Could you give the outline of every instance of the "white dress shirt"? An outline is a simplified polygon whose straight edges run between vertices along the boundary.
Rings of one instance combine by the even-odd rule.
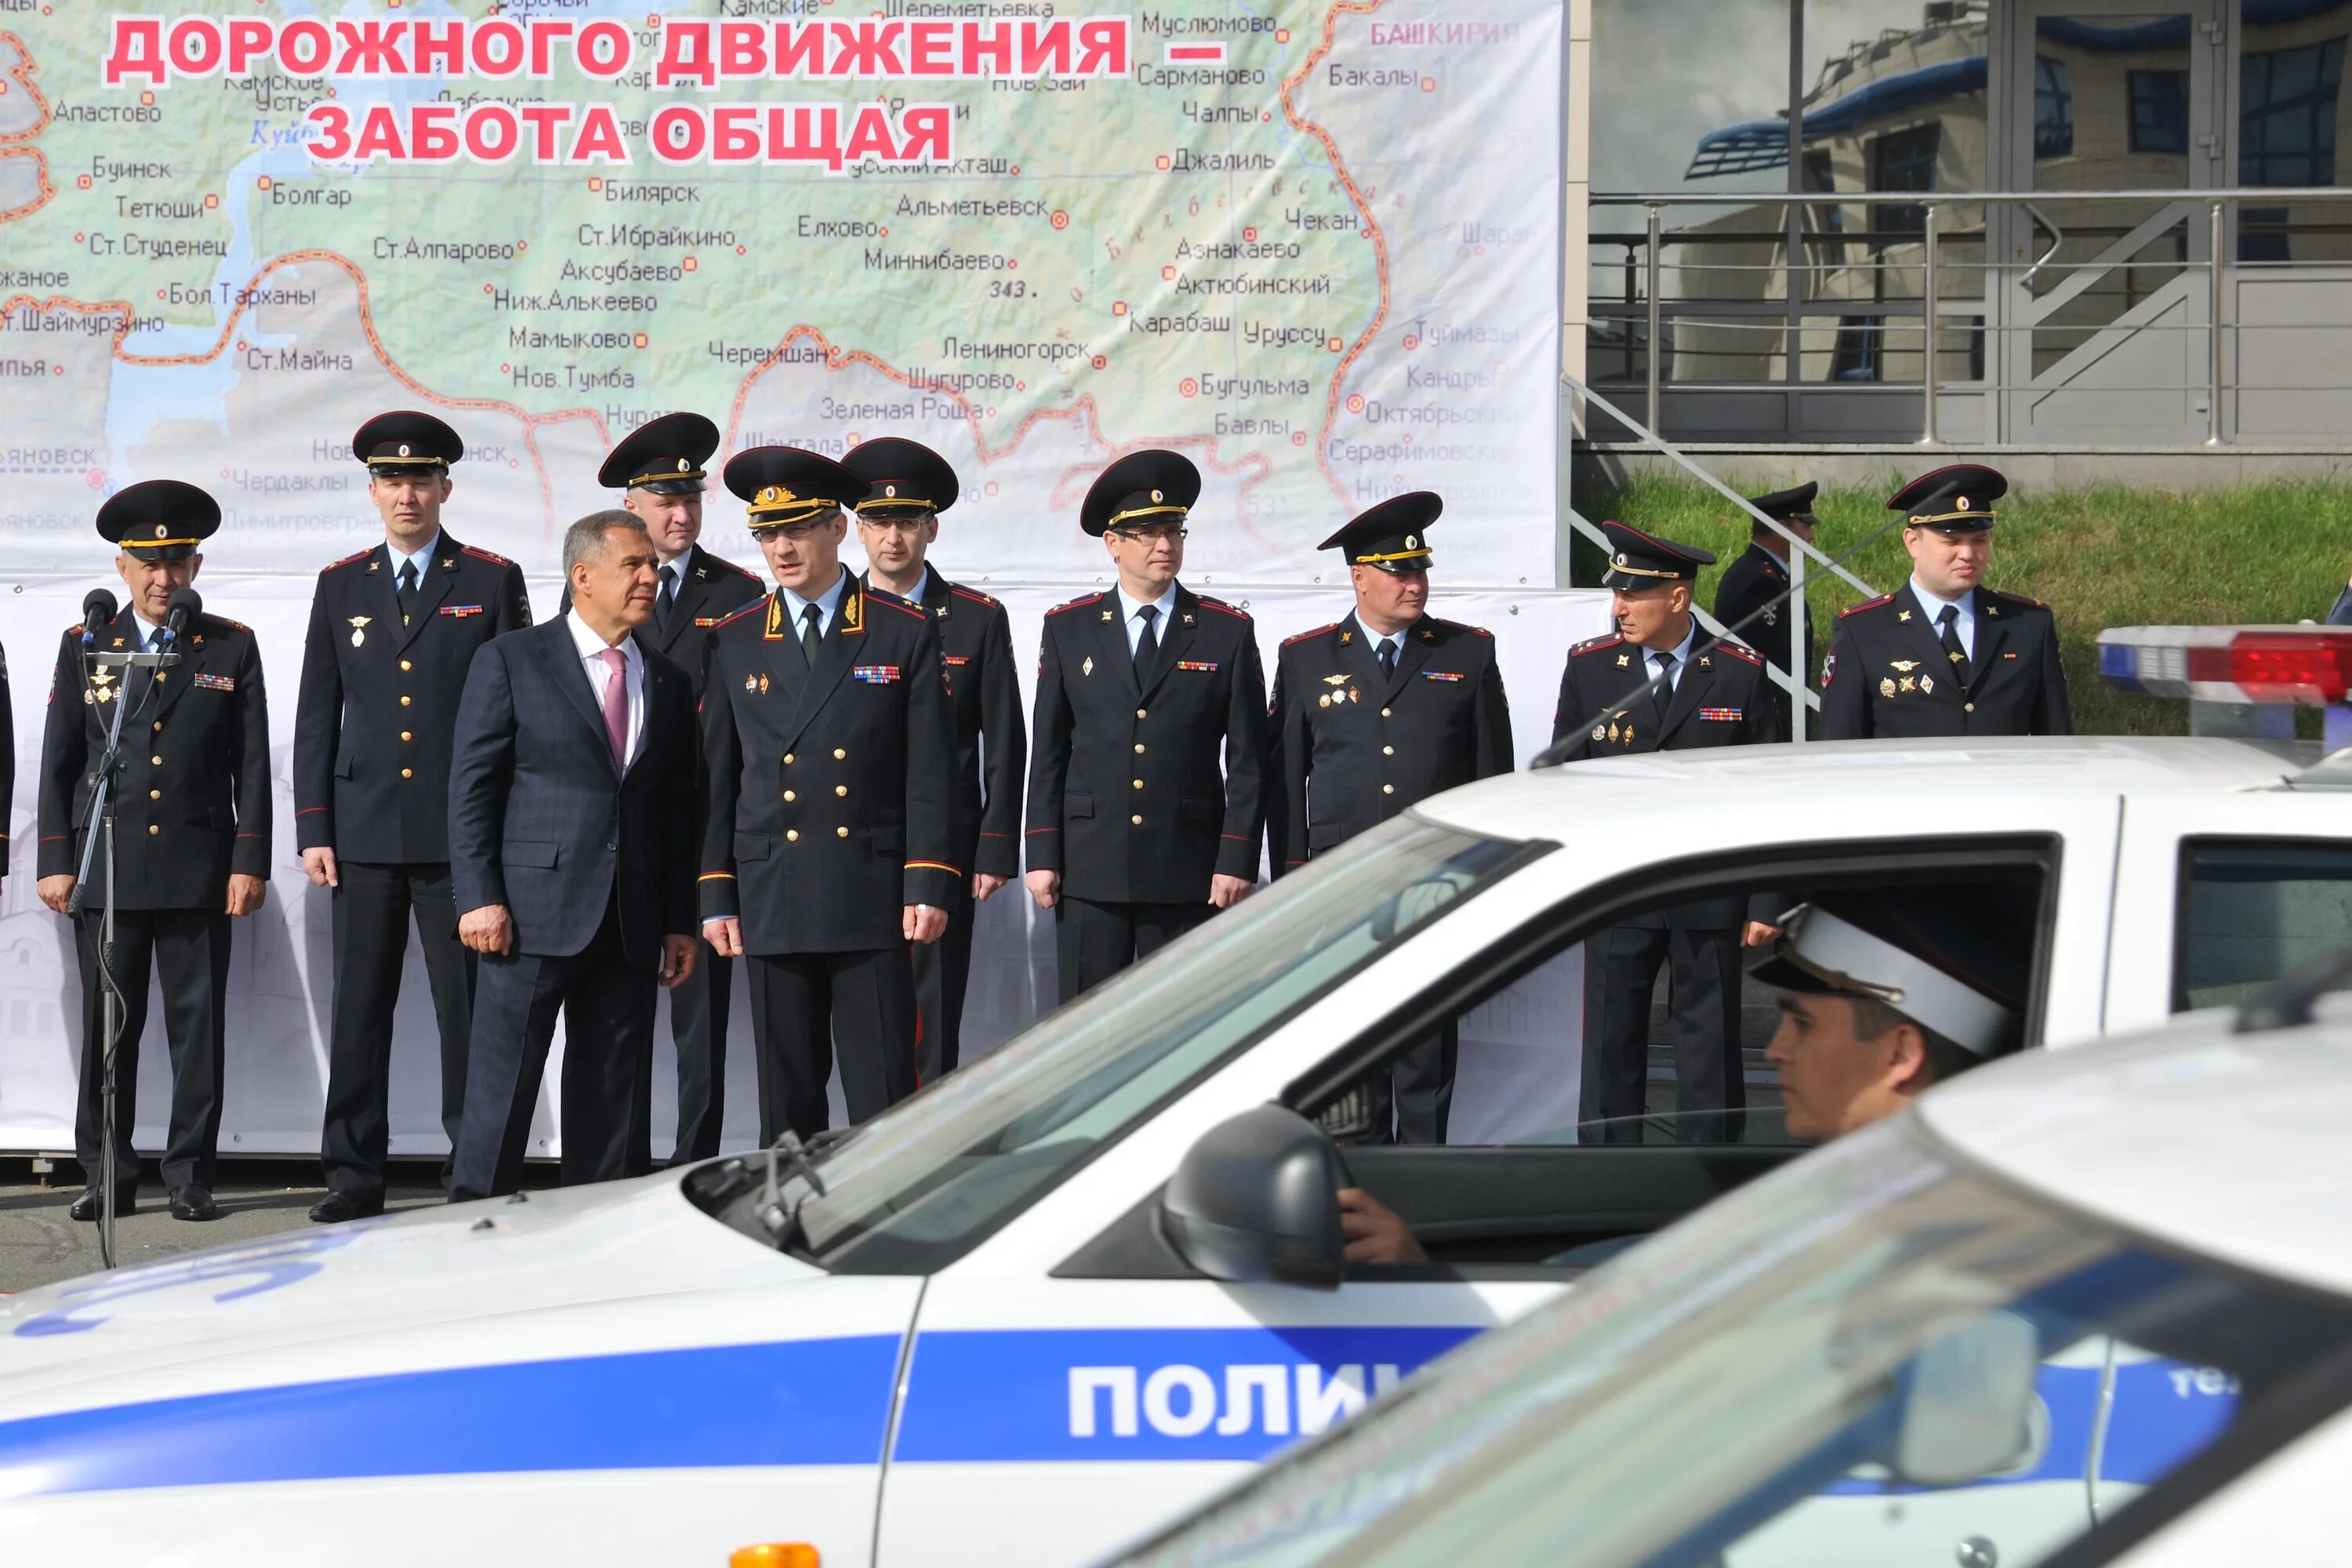
[[[618,646],[624,656],[627,698],[626,759],[633,763],[642,749],[646,712],[646,664],[634,637],[625,637]],[[564,619],[583,665],[593,695],[597,699],[600,713],[611,671],[604,656],[609,646],[573,610],[565,613]]]
[[[1139,612],[1147,603],[1156,606],[1159,613],[1154,623],[1156,637],[1160,644],[1165,643],[1176,601],[1176,588],[1172,583],[1160,597],[1152,601],[1139,601],[1129,596],[1122,586],[1117,591],[1124,617],[1123,623],[1131,658],[1137,653],[1145,624]]]
[[[828,632],[850,577],[845,568],[841,570],[829,588],[815,599],[806,599],[789,588],[779,585],[778,592],[785,611],[784,621],[793,639],[797,642],[803,628],[803,615],[805,605],[815,604],[819,609],[818,628],[820,638]]]
[[[388,564],[396,587],[404,563],[414,563],[416,570],[416,580],[420,588],[432,563],[432,559],[441,542],[441,534],[436,531],[436,534],[415,552],[404,553],[387,541]]]
[[[1696,616],[1688,620],[1685,636],[1675,648],[1668,650],[1675,660],[1671,676],[1664,689],[1670,696],[1677,688],[1691,658],[1698,627]],[[1661,672],[1661,663],[1664,654],[1657,650],[1644,649],[1643,656],[1646,677],[1654,680]]]
[[[1941,637],[1938,622],[1944,608],[1949,606],[1957,610],[1956,631],[1963,651],[1973,660],[1976,620],[1972,589],[1957,600],[1946,600],[1927,590],[1915,574],[1909,581],[1909,587],[1919,602],[1928,619],[1931,635]]]

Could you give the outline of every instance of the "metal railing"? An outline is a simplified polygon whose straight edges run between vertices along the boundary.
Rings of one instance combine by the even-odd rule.
[[[2005,192],[1608,193],[1590,197],[1591,209],[1642,208],[1641,233],[1592,232],[1592,251],[1621,250],[1622,267],[1591,266],[1591,278],[1623,277],[1623,299],[1588,293],[1588,336],[1622,322],[1627,372],[1634,367],[1630,332],[1638,321],[1646,427],[1657,432],[1673,356],[1754,357],[1746,351],[1679,349],[1677,329],[1759,335],[1767,363],[1778,353],[1781,374],[1678,383],[1681,386],[1747,389],[1836,387],[1840,382],[1806,380],[1807,337],[1832,320],[1839,330],[1828,357],[1833,373],[1849,330],[1871,350],[1871,385],[1909,386],[1879,378],[1894,322],[1916,318],[1919,335],[1919,442],[1942,440],[1939,398],[1961,384],[1997,395],[2054,384],[2040,379],[2074,350],[2113,332],[2201,334],[2202,377],[2179,385],[2138,382],[2135,389],[2203,395],[2209,447],[2231,438],[2224,407],[2237,393],[2352,392],[2352,355],[2310,354],[2347,365],[2340,379],[2254,383],[2234,377],[2231,283],[2288,269],[2341,279],[2352,301],[2352,221],[2293,221],[2284,211],[2294,204],[2334,203],[2352,220],[2352,188],[2256,188]],[[2202,272],[2202,322],[2127,323],[2125,313]],[[1778,297],[1765,285],[1743,299],[1690,291],[1692,281],[1762,273],[1780,278]],[[1756,227],[1668,227],[1672,210],[1705,207],[1760,220]],[[1957,378],[1941,373],[1942,339],[1957,323],[1983,368]],[[2152,214],[2062,228],[2048,210],[2152,208]],[[2045,345],[2031,342],[2023,355],[1998,351],[2006,339],[2039,332],[2059,352],[2051,365],[2037,365]],[[2232,257],[2232,237],[2276,239],[2278,258]],[[2284,259],[2296,236],[2331,240],[2341,254]],[[1770,260],[1706,260],[1709,247],[1769,248]],[[2341,320],[2294,321],[2295,330],[2352,329],[2352,302]],[[1873,225],[1848,231],[1842,208],[1870,209]],[[1844,289],[1867,285],[1867,298],[1821,288],[1834,274]],[[2124,307],[2104,319],[2095,314],[2119,290]],[[1668,299],[1667,268],[1674,267],[1677,288]],[[1622,387],[1632,377],[1594,379]]]

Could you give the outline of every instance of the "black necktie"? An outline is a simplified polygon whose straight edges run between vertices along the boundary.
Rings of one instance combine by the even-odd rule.
[[[1957,631],[1958,612],[1956,606],[1946,605],[1937,616],[1941,645],[1952,668],[1952,673],[1959,686],[1965,688],[1969,682],[1969,662]]]
[[[1156,605],[1145,605],[1137,611],[1143,622],[1143,627],[1135,649],[1134,663],[1139,671],[1147,669],[1157,654],[1159,643],[1156,634],[1156,621],[1160,611]]]
[[[417,583],[415,562],[413,558],[403,563],[398,585],[398,598],[404,626],[410,623],[416,601]]]
[[[807,604],[802,613],[803,629],[801,646],[807,664],[812,670],[817,661],[821,639],[819,626],[820,608],[816,604]]]
[[[1668,652],[1654,655],[1659,668],[1660,682],[1654,689],[1652,694],[1659,722],[1663,727],[1668,707],[1674,695],[1674,672],[1677,663],[1675,654]]]
[[[1393,679],[1397,660],[1397,645],[1391,640],[1382,639],[1378,646],[1378,659],[1385,679]]]
[[[677,571],[675,564],[664,566],[661,571],[662,584],[656,605],[657,624],[665,631],[675,605],[677,582]]]

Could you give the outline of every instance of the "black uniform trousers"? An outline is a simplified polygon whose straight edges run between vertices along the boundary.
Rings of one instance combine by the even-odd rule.
[[[916,1011],[911,965],[904,944],[883,950],[751,954],[748,975],[758,1055],[761,1143],[772,1144],[787,1127],[806,1140],[828,1126],[827,1084],[834,1067],[835,1030],[839,1032],[841,1076],[850,1121],[861,1124],[916,1091]]]
[[[1717,1143],[1735,1141],[1741,1129],[1745,1085],[1740,1063],[1741,931],[1738,927],[1693,929],[1627,926],[1602,930],[1586,941],[1580,1121],[1587,1141],[1637,1144],[1643,1140],[1640,1123],[1628,1120],[1593,1130],[1594,1121],[1640,1117],[1645,1109],[1649,1017],[1654,984],[1662,963],[1670,967],[1668,1020],[1675,1069],[1678,1142]]]
[[[1065,893],[1055,903],[1059,997],[1065,1005],[1202,923],[1218,911],[1209,902],[1187,903],[1100,901],[1073,898]]]
[[[719,1153],[723,1110],[726,1047],[731,999],[731,960],[718,953],[706,941],[699,943],[696,966],[689,977],[669,991],[671,1032],[677,1061],[677,1127],[671,1164],[708,1160]],[[651,1172],[652,1051],[649,1046],[637,1066],[626,1172],[633,1176]]]
[[[918,1061],[920,1086],[928,1086],[956,1068],[960,1061],[961,1024],[969,984],[976,910],[968,878],[959,878],[946,910],[948,920],[946,933],[937,942],[910,944],[919,1030]]]
[[[639,1058],[649,1054],[658,982],[654,970],[632,965],[623,959],[617,909],[609,900],[604,920],[589,943],[579,953],[559,957],[514,953],[480,955],[465,1109],[452,1165],[451,1201],[511,1194],[519,1188],[534,1109],[558,1016],[566,1025],[566,1050],[561,1095],[562,1152],[559,1179],[567,1185],[623,1176]]]
[[[454,1155],[464,1104],[476,955],[459,942],[448,863],[383,864],[339,860],[339,884],[331,895],[334,956],[329,1077],[321,1136],[321,1159],[330,1190],[365,1198],[382,1196],[390,1140],[387,1106],[394,1021],[412,918],[417,931],[439,1037],[441,1120]],[[441,1175],[446,1187],[452,1166],[445,1161]]]
[[[1458,1064],[1459,1043],[1458,1023],[1450,1022],[1440,1030],[1402,1052],[1392,1063],[1388,1086],[1393,1102],[1395,1142],[1408,1145],[1435,1145],[1444,1143]]]
[[[173,1096],[161,1175],[167,1189],[193,1184],[209,1186],[215,1182],[225,1056],[225,1016],[231,943],[230,916],[215,909],[119,910],[111,972],[122,993],[123,1009],[115,1068],[115,1154],[119,1192],[136,1192],[139,1168],[133,1144],[140,1041],[148,1014],[151,973],[160,974],[164,1001],[164,1022],[173,1070]],[[104,994],[97,966],[103,912],[90,910],[76,921],[77,944],[85,1008],[76,1128],[76,1153],[89,1188],[99,1185],[103,1106]]]

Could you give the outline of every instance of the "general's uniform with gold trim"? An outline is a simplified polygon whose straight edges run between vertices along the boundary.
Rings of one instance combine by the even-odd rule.
[[[1974,626],[1973,649],[1948,647],[1940,637],[1936,613],[1908,582],[1895,592],[1848,608],[1837,617],[1822,679],[1822,737],[1829,740],[2072,734],[2071,717],[2053,614],[2039,600],[1979,586],[1971,592]],[[1981,531],[1995,526],[1995,503],[2007,490],[2003,476],[1981,465],[1953,465],[1914,479],[1889,500],[1890,509],[1907,512],[1910,525],[1948,532]]]
[[[441,1122],[454,1148],[463,1106],[476,959],[458,941],[449,866],[447,788],[458,702],[476,652],[493,638],[531,623],[522,569],[504,557],[464,544],[443,530],[418,561],[413,591],[402,590],[403,563],[383,542],[329,564],[319,574],[306,637],[291,764],[297,848],[334,850],[340,879],[331,895],[334,965],[321,1158],[330,1192],[342,1200],[320,1218],[357,1217],[381,1211],[389,1140],[387,1102],[394,1018],[414,922],[438,1030]],[[464,453],[457,432],[429,414],[396,410],[367,421],[353,437],[352,450],[372,474],[445,476]]]
[[[866,1121],[916,1089],[916,1016],[902,910],[913,903],[949,909],[951,888],[970,872],[954,862],[953,726],[937,636],[922,611],[892,596],[869,593],[845,568],[839,598],[811,667],[779,589],[716,626],[701,721],[709,783],[700,891],[702,920],[740,919],[760,1057],[762,1142],[790,1127],[806,1137],[824,1129],[834,1039],[841,1041],[843,1083],[852,1121]],[[865,495],[866,485],[827,458],[771,447],[737,454],[724,471],[729,488],[747,500],[752,531],[824,519]]]
[[[272,805],[267,701],[257,640],[247,626],[207,613],[193,619],[180,643],[181,662],[162,673],[97,667],[83,673],[83,626],[68,627],[60,638],[47,714],[38,794],[37,874],[44,878],[77,872],[100,761],[119,706],[127,703],[116,792],[116,974],[126,1004],[116,1068],[119,1193],[134,1193],[138,1172],[133,1151],[139,1040],[147,1016],[151,973],[160,974],[174,1086],[162,1172],[167,1189],[213,1186],[220,1117],[231,921],[225,910],[230,876],[269,876]],[[124,489],[99,510],[99,534],[130,554],[184,559],[219,526],[218,505],[197,486],[155,479]],[[85,1013],[75,1152],[93,1188],[99,1176],[103,1023],[95,952],[107,898],[103,851],[99,854],[77,929]],[[149,635],[128,606],[110,624],[91,629],[98,651],[138,652]]]

